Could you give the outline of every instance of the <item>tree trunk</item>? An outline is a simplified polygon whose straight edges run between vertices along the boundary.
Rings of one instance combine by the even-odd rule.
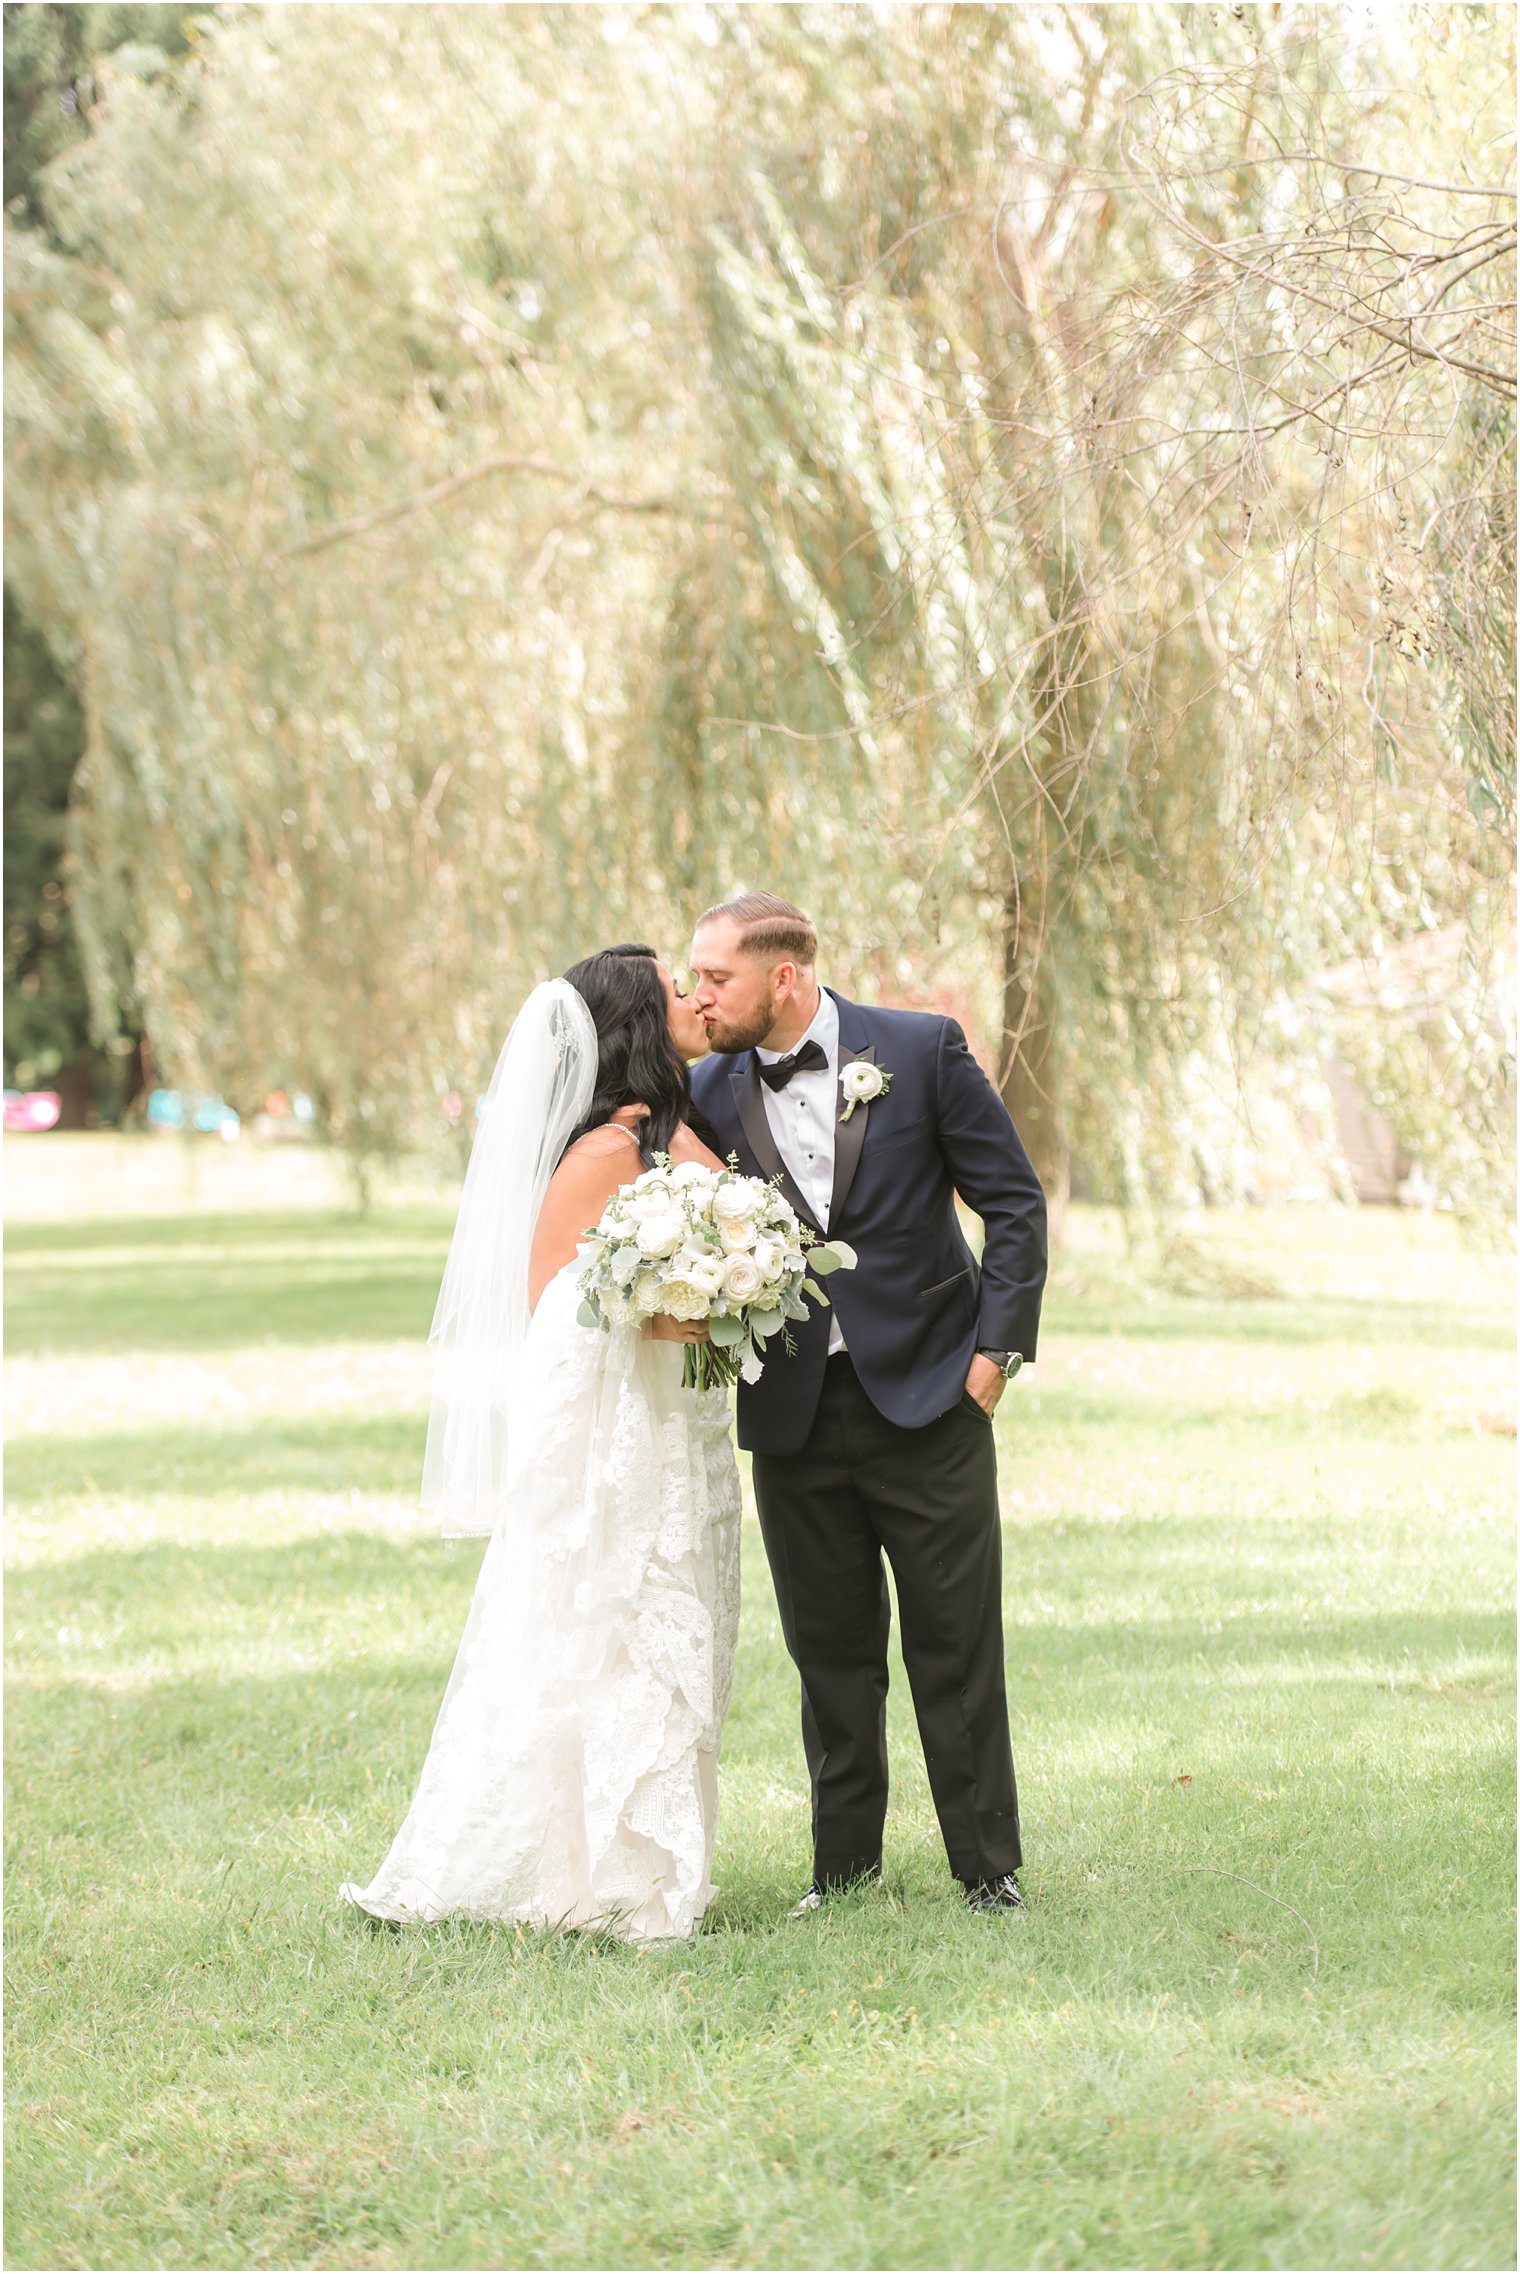
[[[57,1127],[62,1130],[82,1130],[95,1126],[94,1097],[94,1059],[87,1055],[59,1068],[50,1085],[60,1097],[60,1113]]]
[[[1029,926],[1010,908],[1004,931],[1003,1030],[1000,1061],[1003,1071],[1001,1093],[1046,1194],[1051,1248],[1059,1244],[1070,1187],[1070,1156],[1061,1113],[1061,1078],[1054,1006],[1039,962],[1028,954]]]

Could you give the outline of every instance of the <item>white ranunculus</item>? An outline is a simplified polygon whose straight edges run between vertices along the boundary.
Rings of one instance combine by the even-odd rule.
[[[763,1277],[768,1281],[773,1281],[781,1275],[784,1263],[785,1250],[776,1240],[761,1237],[756,1243],[753,1252],[753,1258]]]
[[[754,1179],[730,1176],[717,1186],[712,1199],[712,1214],[719,1224],[757,1219],[765,1204],[766,1188]]]
[[[657,1216],[647,1218],[640,1222],[637,1235],[637,1244],[640,1254],[646,1257],[661,1258],[671,1255],[681,1244],[685,1235],[685,1225],[679,1215],[668,1211]]]
[[[637,1313],[643,1316],[650,1316],[657,1312],[661,1306],[662,1288],[660,1279],[652,1274],[641,1277],[633,1293],[633,1305]]]
[[[848,1122],[857,1105],[868,1103],[887,1092],[891,1081],[891,1072],[868,1060],[856,1060],[845,1066],[840,1075],[841,1092],[845,1102],[840,1119]]]
[[[671,1171],[669,1180],[672,1187],[680,1188],[697,1184],[706,1181],[717,1173],[696,1162],[682,1162]]]
[[[722,1291],[725,1283],[725,1270],[723,1262],[718,1258],[709,1254],[693,1260],[684,1274],[710,1296],[714,1296]]]
[[[752,1256],[741,1253],[730,1257],[724,1271],[724,1289],[732,1301],[742,1304],[752,1301],[761,1291],[763,1284],[762,1276]]]
[[[720,1223],[719,1234],[724,1253],[733,1254],[753,1248],[757,1235],[756,1226],[749,1218]]]

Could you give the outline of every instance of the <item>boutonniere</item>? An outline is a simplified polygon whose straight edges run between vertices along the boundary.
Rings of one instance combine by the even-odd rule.
[[[892,1077],[891,1072],[868,1060],[856,1060],[848,1064],[841,1072],[841,1090],[846,1101],[840,1117],[841,1122],[848,1122],[857,1104],[868,1104],[889,1090]]]

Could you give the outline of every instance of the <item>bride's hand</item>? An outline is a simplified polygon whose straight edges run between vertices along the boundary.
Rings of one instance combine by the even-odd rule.
[[[696,1344],[709,1340],[708,1328],[705,1321],[680,1321],[662,1314],[657,1314],[645,1322],[644,1331],[651,1339],[687,1344]]]

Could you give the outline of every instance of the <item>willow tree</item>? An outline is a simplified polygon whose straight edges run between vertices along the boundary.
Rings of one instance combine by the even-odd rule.
[[[1373,828],[1409,827],[1457,762],[1413,703],[1399,779],[1389,782],[1354,673],[1355,579],[1322,582],[1307,646],[1283,635],[1284,564],[1333,524],[1359,543],[1367,506],[1322,484],[1312,426],[1243,452],[1291,355],[1268,284],[1244,309],[1267,377],[1221,358],[1229,298],[1196,241],[1284,227],[1284,169],[1245,163],[1222,192],[1209,151],[1254,102],[1266,138],[1300,84],[1363,162],[1401,128],[1403,97],[1346,96],[1324,71],[1315,11],[668,9],[437,7],[241,10],[205,20],[185,61],[135,51],[98,74],[94,134],[43,177],[49,232],[8,246],[10,560],[51,640],[77,661],[89,742],[73,821],[96,1017],[139,999],[164,1064],[247,1097],[274,1081],[318,1090],[330,1129],[361,1147],[436,1123],[438,1099],[477,1082],[520,987],[599,937],[638,932],[678,946],[690,908],[740,882],[790,883],[825,919],[840,977],[902,988],[986,984],[1012,1102],[1057,1190],[1073,1136],[1115,1187],[1174,1189],[1202,1177],[1243,1056],[1292,1058],[1292,986],[1368,933],[1351,880]],[[1135,121],[1174,80],[1192,105],[1187,162],[1147,176]],[[1456,840],[1436,915],[1456,903],[1469,848]]]
[[[123,1035],[113,1056],[92,1052],[88,1002],[74,928],[63,836],[68,801],[84,738],[77,693],[18,600],[8,572],[4,600],[5,819],[4,1021],[6,1081],[29,1089],[45,1084],[61,1091],[64,1126],[83,1126],[96,1102],[113,1107],[137,1072],[131,1038]],[[95,55],[127,44],[182,49],[181,11],[169,7],[104,5],[88,9],[41,0],[4,7],[4,203],[14,228],[46,230],[38,179],[59,154],[84,139]]]
[[[1306,1008],[1316,973],[1432,923],[1491,917],[1509,873],[1503,837],[1481,831],[1482,790],[1504,744],[1502,654],[1469,656],[1472,572],[1483,558],[1496,619],[1513,605],[1513,520],[1505,526],[1506,389],[1513,395],[1513,233],[1492,185],[1435,185],[1398,235],[1383,166],[1420,130],[1458,162],[1510,78],[1507,33],[1484,18],[1404,24],[1345,81],[1321,14],[1070,9],[964,15],[903,11],[869,23],[829,10],[739,19],[733,194],[712,228],[703,292],[714,371],[735,436],[730,459],[802,677],[825,671],[834,697],[817,743],[820,767],[845,751],[894,788],[873,810],[897,827],[889,861],[918,882],[911,923],[956,924],[964,898],[998,943],[1005,1088],[1049,1189],[1062,1189],[1070,1139],[1131,1194],[1229,1182],[1210,1141],[1250,1059],[1312,1075],[1322,1038]],[[1469,986],[1465,1057],[1440,1062],[1447,1096],[1431,1114],[1429,1053],[1385,1053],[1384,1100],[1450,1156],[1459,1124],[1475,1139],[1457,1165],[1465,1198],[1497,1166],[1490,991]],[[1477,510],[1488,546],[1411,669],[1410,627],[1388,603],[1388,502],[1447,531],[1469,515],[1475,452],[1487,472]],[[1389,327],[1393,273],[1422,255],[1440,322]],[[1481,763],[1442,729],[1453,695],[1480,724]],[[1351,177],[1385,186],[1333,216],[1328,185]],[[745,112],[738,86],[770,91]]]
[[[86,693],[89,744],[74,803],[87,952],[99,1018],[141,999],[162,1064],[250,1097],[276,1082],[314,1089],[331,1130],[357,1145],[398,1136],[480,1075],[522,985],[600,936],[648,928],[665,886],[669,817],[622,763],[648,623],[661,606],[666,526],[713,510],[660,378],[660,269],[644,252],[603,108],[616,55],[591,25],[557,12],[355,8],[242,13],[213,27],[183,64],[139,56],[101,72],[99,130],[45,182],[55,249],[35,236],[9,246],[11,558],[52,635],[75,654]],[[549,294],[560,242],[596,243],[620,289]]]

